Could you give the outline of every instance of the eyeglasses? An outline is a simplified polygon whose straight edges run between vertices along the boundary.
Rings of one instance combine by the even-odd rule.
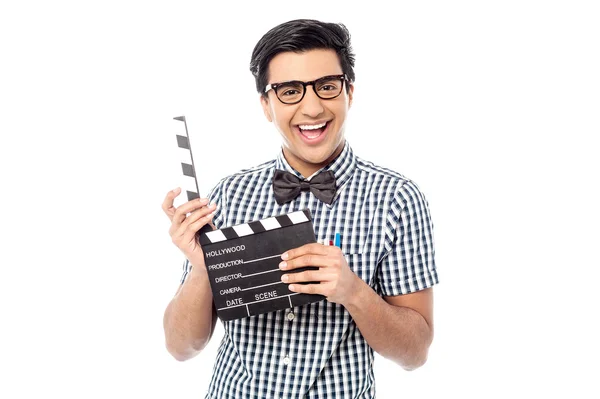
[[[306,86],[311,85],[315,93],[319,98],[327,100],[337,98],[341,93],[344,85],[344,81],[348,81],[347,76],[343,74],[341,75],[332,75],[323,77],[309,82],[295,81],[291,81],[279,83],[268,84],[265,88],[265,93],[273,89],[278,99],[285,104],[295,104],[301,102],[306,92]]]

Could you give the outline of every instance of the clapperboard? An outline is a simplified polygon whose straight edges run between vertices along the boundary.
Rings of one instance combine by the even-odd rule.
[[[183,175],[182,186],[182,190],[186,192],[187,202],[200,197],[199,193],[198,182],[196,176],[195,169],[188,130],[185,116],[179,116],[172,119],[183,122],[183,127],[186,129],[181,129],[181,124],[178,125],[179,127],[176,137],[178,150],[178,155],[182,170]],[[196,234],[198,235],[202,232],[213,230],[211,226],[207,224]]]
[[[283,252],[310,243],[316,242],[310,210],[303,210],[221,229],[213,231],[211,226],[207,224],[197,234],[197,238],[202,246],[213,296],[218,316],[224,321],[242,318],[307,304],[326,299],[321,295],[300,294],[290,291],[285,283],[281,282],[282,271],[278,267]],[[177,143],[183,176],[182,187],[189,201],[200,197],[185,115],[173,118],[183,123],[184,130],[178,123]],[[319,268],[306,267],[285,272],[290,273]]]
[[[302,294],[293,292],[288,289],[288,284],[281,282],[281,277],[284,272],[279,269],[282,252],[316,241],[310,211],[306,210],[299,211],[208,232],[201,233],[199,239],[204,252],[204,256],[217,313],[222,320],[232,320],[321,301],[326,298],[321,295]],[[303,267],[285,273],[297,272],[319,268],[313,267]]]

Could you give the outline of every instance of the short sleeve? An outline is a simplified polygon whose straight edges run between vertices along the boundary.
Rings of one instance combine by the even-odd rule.
[[[396,193],[387,217],[386,246],[387,251],[379,265],[377,273],[377,279],[383,296],[393,296],[411,293],[428,288],[438,283],[438,278],[435,261],[433,226],[429,209],[429,204],[415,183],[409,180],[402,184]]]
[[[212,189],[208,197],[209,199],[209,204],[215,203],[217,206],[212,222],[217,229],[221,228],[225,222],[225,213],[222,207],[223,203],[222,199],[223,199],[222,193],[223,189],[223,185],[224,179],[223,179]],[[188,259],[184,257],[183,266],[183,273],[179,283],[183,284],[187,276],[191,270],[192,266]]]

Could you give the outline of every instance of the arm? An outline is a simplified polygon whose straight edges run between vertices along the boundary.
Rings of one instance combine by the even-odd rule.
[[[356,277],[354,286],[359,294],[352,297],[344,304],[353,317],[359,329],[371,347],[383,356],[392,360],[408,370],[414,369],[424,364],[433,338],[433,291],[431,287],[438,282],[434,256],[433,226],[427,201],[414,182],[410,181],[401,186],[390,206],[387,223],[394,228],[386,231],[390,243],[388,253],[379,263],[376,276],[383,298],[379,297],[367,284]]]
[[[432,288],[426,289],[409,294],[396,296],[380,297],[365,283],[357,277],[355,295],[353,295],[345,306],[369,345],[381,355],[395,362],[407,370],[413,370],[421,366],[426,362],[428,350],[433,338],[433,295]]]
[[[325,295],[328,301],[343,305],[350,314],[368,344],[381,355],[394,361],[407,370],[412,370],[419,367],[425,363],[428,350],[433,338],[433,297],[431,288],[401,295],[380,297],[376,292],[351,270],[339,248],[317,244],[309,244],[289,251],[282,255],[283,261],[279,266],[285,271],[307,266],[317,266],[321,269],[282,275],[282,281],[288,283],[317,281],[321,284],[289,284],[289,291]]]
[[[183,361],[187,360],[199,354],[209,342],[215,327],[217,315],[213,305],[213,299],[206,269],[203,265],[193,266],[186,280],[180,286],[176,294],[167,307],[164,314],[163,323],[165,334],[165,340],[167,349],[176,360]]]
[[[175,359],[182,361],[187,360],[197,355],[208,343],[213,333],[217,318],[216,311],[213,307],[213,299],[205,264],[203,251],[196,239],[196,234],[205,224],[210,223],[214,215],[219,214],[215,202],[208,206],[209,200],[204,198],[189,201],[177,208],[173,207],[173,201],[180,191],[176,189],[168,193],[163,203],[163,209],[172,223],[169,232],[173,242],[184,254],[186,258],[185,271],[182,282],[175,295],[166,308],[163,318],[163,324],[165,335],[165,344],[167,349]],[[213,199],[218,197],[214,194]]]

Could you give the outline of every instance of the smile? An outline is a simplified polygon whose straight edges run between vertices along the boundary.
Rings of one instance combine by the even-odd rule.
[[[327,121],[322,123],[311,125],[306,125],[302,124],[297,126],[298,131],[301,137],[305,143],[310,144],[316,144],[320,142],[325,137],[329,127],[330,121]]]
[[[321,123],[323,124],[313,125],[299,125],[299,128],[302,130],[312,130],[319,129],[325,126],[327,124],[325,123]]]

